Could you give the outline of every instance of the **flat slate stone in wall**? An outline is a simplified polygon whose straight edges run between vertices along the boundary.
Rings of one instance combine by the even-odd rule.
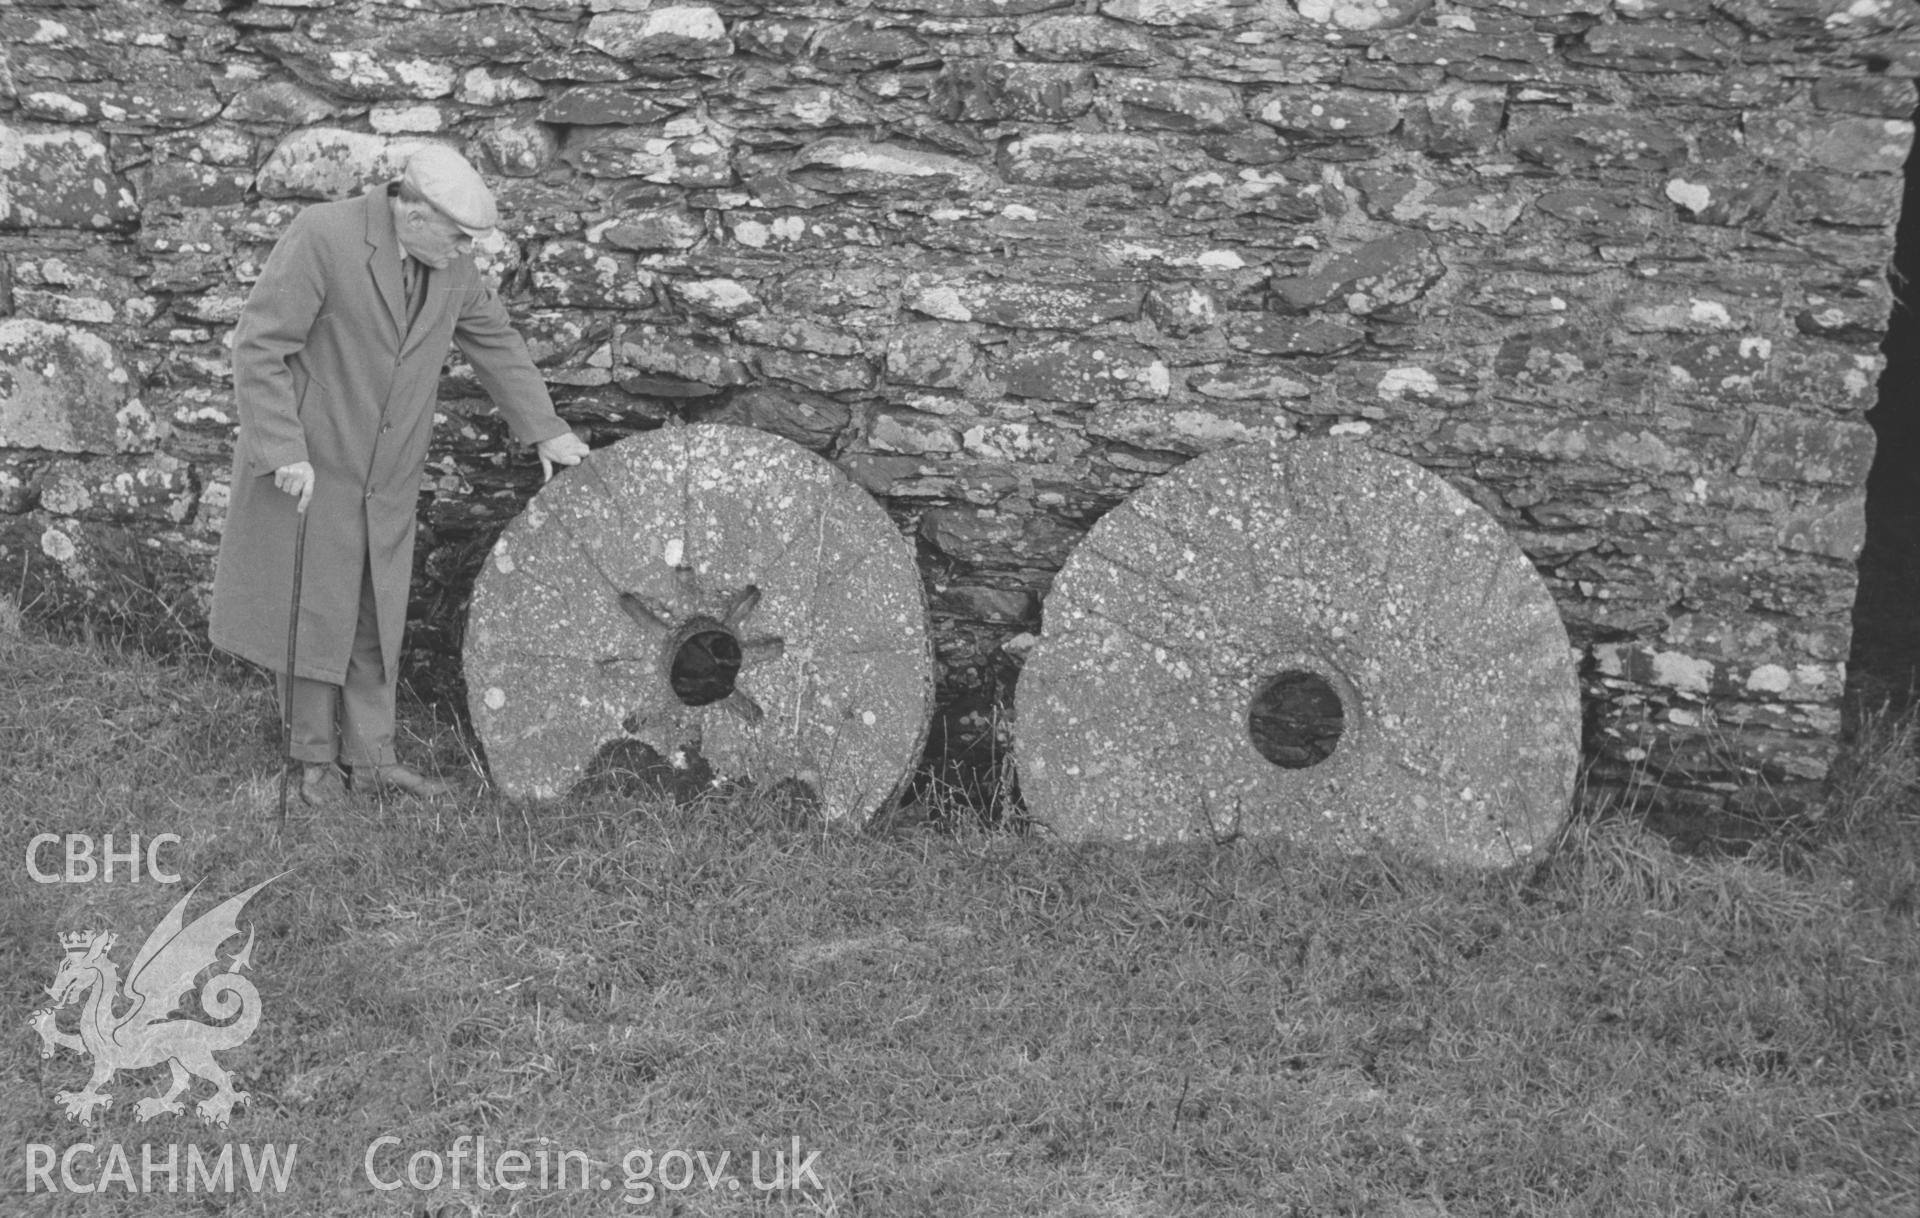
[[[1912,6],[1892,0],[876,0],[857,2],[210,0],[19,0],[0,13],[0,559],[49,609],[86,611],[136,583],[156,620],[197,623],[221,526],[234,419],[226,344],[250,283],[299,206],[363,188],[427,139],[459,146],[496,182],[505,226],[483,252],[567,416],[597,444],[680,421],[744,423],[811,447],[877,496],[918,548],[934,619],[944,737],[962,745],[999,725],[1052,576],[1089,525],[1126,496],[1194,456],[1243,440],[1344,434],[1449,478],[1516,538],[1553,591],[1583,671],[1589,755],[1603,784],[1661,783],[1671,802],[1718,808],[1761,775],[1781,793],[1820,779],[1834,753],[1872,432],[1867,428],[1890,301],[1886,280],[1920,69]],[[538,481],[456,358],[442,390],[443,423],[421,487],[422,540],[413,639],[422,670],[451,668],[475,567]]]

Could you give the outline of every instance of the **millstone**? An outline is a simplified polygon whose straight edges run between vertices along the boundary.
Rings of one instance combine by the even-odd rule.
[[[463,654],[472,718],[496,785],[510,795],[548,798],[570,789],[603,752],[645,744],[671,760],[694,753],[719,776],[767,784],[804,783],[829,818],[866,814],[892,798],[920,756],[932,710],[932,665],[923,589],[910,547],[875,501],[828,462],[784,439],[736,426],[695,426],[644,434],[596,451],[544,487],[500,535],[476,582]]]
[[[1565,628],[1538,574],[1493,519],[1434,474],[1358,443],[1327,440],[1244,446],[1207,455],[1152,483],[1105,516],[1072,553],[1044,602],[1044,629],[1018,680],[1015,751],[1028,810],[1063,836],[1153,840],[1273,835],[1353,852],[1386,838],[1448,863],[1499,867],[1529,856],[1564,824],[1579,760],[1580,711],[1576,676]]]

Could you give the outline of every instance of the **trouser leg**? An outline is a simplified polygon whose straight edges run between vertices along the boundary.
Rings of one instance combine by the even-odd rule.
[[[363,566],[355,635],[341,691],[341,761],[348,766],[391,765],[398,760],[393,746],[397,666],[383,663],[370,559]]]
[[[291,732],[289,755],[296,760],[308,763],[323,763],[335,761],[340,751],[336,721],[339,687],[330,683],[302,677],[293,677],[290,690],[287,674],[276,674],[278,696],[283,716],[290,718]]]

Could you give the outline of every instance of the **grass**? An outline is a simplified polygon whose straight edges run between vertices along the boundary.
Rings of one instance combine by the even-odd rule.
[[[483,793],[466,741],[417,707],[402,754],[462,781],[458,799],[366,805],[274,831],[278,729],[264,682],[197,659],[157,660],[13,633],[0,621],[0,845],[17,869],[33,833],[179,833],[162,859],[187,882],[0,886],[0,1016],[25,1022],[59,964],[59,932],[111,925],[120,963],[192,883],[195,910],[283,872],[248,908],[264,1020],[250,1041],[221,1055],[254,1096],[224,1131],[183,1116],[136,1122],[132,1102],[164,1088],[164,1069],[125,1074],[93,1129],[72,1124],[52,1098],[87,1072],[72,1053],[44,1060],[21,1022],[0,1043],[0,1210],[10,1213],[460,1214],[1223,1215],[1883,1215],[1920,1210],[1920,836],[1911,723],[1884,723],[1837,784],[1834,804],[1744,859],[1682,857],[1623,814],[1578,819],[1539,867],[1489,878],[1446,875],[1407,857],[1319,857],[1269,842],[1136,850],[909,819],[883,831],[799,826],[748,799],[650,802],[608,791],[529,809]],[[141,1147],[299,1144],[286,1193],[27,1195],[26,1146],[88,1143],[79,1181],[97,1180],[109,1144],[125,1147],[137,1180]],[[468,1166],[460,1188],[375,1190],[363,1171],[368,1146],[385,1134],[376,1173],[399,1179],[409,1157],[484,1134],[488,1152],[571,1153],[614,1187],[480,1192]],[[750,1156],[766,1182],[797,1143],[817,1158],[798,1188],[755,1189]],[[741,1189],[707,1188],[694,1152],[728,1160]]]

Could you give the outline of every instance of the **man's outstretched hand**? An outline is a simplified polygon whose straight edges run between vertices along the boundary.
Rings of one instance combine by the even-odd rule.
[[[302,461],[279,467],[273,474],[275,488],[288,494],[296,496],[298,500],[296,508],[297,513],[304,514],[312,497],[316,480],[313,467],[309,462]]]
[[[575,433],[569,431],[539,442],[537,448],[543,471],[543,480],[551,480],[554,464],[570,466],[578,464],[590,451],[588,445]]]

